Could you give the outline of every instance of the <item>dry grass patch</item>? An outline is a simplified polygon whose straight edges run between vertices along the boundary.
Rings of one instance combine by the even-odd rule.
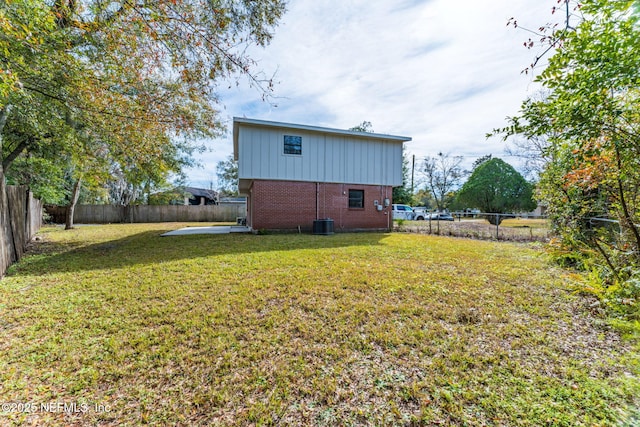
[[[396,220],[395,230],[407,232],[487,240],[496,240],[520,242],[547,242],[550,236],[549,220],[541,219],[512,218],[503,220],[498,228],[490,223],[485,219],[477,218],[464,218],[460,221],[457,217],[455,221],[403,221],[400,226]]]
[[[632,349],[601,319],[588,314],[586,301],[572,293],[564,271],[549,266],[535,247],[407,234],[270,235],[200,235],[159,238],[159,234],[177,226],[144,224],[84,227],[68,232],[47,227],[40,251],[25,259],[0,283],[0,402],[59,402],[87,404],[87,412],[1,413],[14,424],[37,425],[350,425],[609,425],[628,418],[638,391]],[[110,411],[94,411],[96,403]]]

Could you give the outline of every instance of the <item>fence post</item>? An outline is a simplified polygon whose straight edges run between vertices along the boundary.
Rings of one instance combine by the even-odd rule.
[[[499,240],[499,230],[500,218],[500,214],[496,214],[496,240]]]

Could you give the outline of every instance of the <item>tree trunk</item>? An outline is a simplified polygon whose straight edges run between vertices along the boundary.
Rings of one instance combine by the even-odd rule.
[[[626,200],[624,187],[622,179],[620,178],[620,174],[623,170],[622,157],[618,146],[616,143],[615,147],[617,166],[618,171],[617,176],[617,187],[618,195],[622,209],[623,217],[619,225],[626,227],[631,230],[635,240],[635,245],[636,255],[638,249],[640,246],[640,232],[634,222],[634,218],[630,210]]]
[[[488,222],[493,225],[498,225],[502,222],[502,218],[503,219],[501,215],[497,215],[489,214],[487,217]]]
[[[72,195],[70,203],[67,209],[66,222],[65,226],[65,230],[73,229],[74,221],[74,213],[77,202],[79,198],[80,190],[81,188],[82,176],[79,176],[74,186]]]
[[[1,136],[4,127],[8,118],[9,114],[11,110],[11,105],[6,105],[4,108],[0,109],[0,134]]]
[[[502,221],[508,218],[513,218],[514,216],[515,215],[507,214],[489,214],[488,216],[487,214],[487,219],[490,224],[498,226],[502,223]]]

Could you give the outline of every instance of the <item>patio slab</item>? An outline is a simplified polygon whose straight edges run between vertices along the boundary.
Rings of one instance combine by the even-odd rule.
[[[218,234],[241,233],[248,233],[252,230],[248,227],[244,226],[209,226],[207,227],[187,227],[180,229],[167,232],[161,235],[162,237],[171,236],[189,235],[200,234]]]

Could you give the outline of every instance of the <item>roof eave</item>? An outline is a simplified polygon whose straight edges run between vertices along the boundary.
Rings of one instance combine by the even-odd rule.
[[[330,128],[297,124],[269,121],[254,119],[234,117],[233,122],[233,134],[234,156],[234,160],[238,160],[238,132],[240,124],[254,126],[300,130],[321,133],[344,135],[362,138],[385,140],[399,142],[407,142],[413,139],[409,137],[375,133],[345,130]]]

